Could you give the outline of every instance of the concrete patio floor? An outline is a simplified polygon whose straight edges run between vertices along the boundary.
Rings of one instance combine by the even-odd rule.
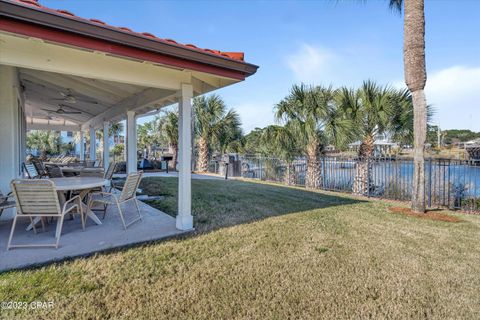
[[[0,221],[0,272],[20,268],[48,263],[85,255],[100,251],[179,235],[187,232],[176,229],[174,218],[141,202],[140,207],[143,219],[133,224],[127,230],[123,229],[120,218],[115,206],[109,206],[106,216],[101,225],[96,225],[91,219],[87,219],[86,230],[82,232],[81,221],[78,216],[73,220],[65,217],[59,248],[17,248],[6,251],[7,243],[12,223],[12,219]],[[37,234],[32,231],[24,231],[29,223],[28,218],[18,220],[13,242],[17,244],[28,243],[54,243],[56,220],[46,226],[46,231],[42,232],[40,227]],[[126,221],[135,217],[134,204],[126,204]],[[102,219],[103,213],[98,213],[99,218]]]

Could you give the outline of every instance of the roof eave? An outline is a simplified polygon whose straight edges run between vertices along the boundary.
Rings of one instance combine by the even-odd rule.
[[[3,0],[0,0],[0,16],[3,16],[22,21],[77,34],[132,47],[157,53],[164,55],[172,56],[200,63],[214,66],[244,73],[247,77],[254,74],[258,68],[258,66],[248,63],[231,59],[199,50],[186,48],[182,46],[164,42],[149,38],[140,34],[123,32],[114,28],[78,18],[69,18],[63,15],[53,12],[41,11],[21,4]]]

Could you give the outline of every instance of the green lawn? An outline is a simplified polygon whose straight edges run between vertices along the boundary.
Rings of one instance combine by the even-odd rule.
[[[177,319],[181,318],[232,319],[337,318],[411,318],[415,319],[480,318],[480,216],[461,216],[462,222],[454,223],[435,221],[390,213],[387,208],[393,204],[379,201],[364,201],[339,195],[251,182],[212,180],[193,180],[193,207],[198,233],[185,239],[172,240],[27,271],[12,272],[0,275],[0,301],[55,301],[55,307],[49,310],[21,311],[15,314],[3,310],[0,318],[91,319],[121,318],[128,319]],[[165,195],[164,199],[153,204],[174,215],[176,180],[169,178],[148,178],[141,184],[145,193]]]

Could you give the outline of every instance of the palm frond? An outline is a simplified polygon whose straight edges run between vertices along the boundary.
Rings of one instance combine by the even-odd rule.
[[[402,11],[403,0],[389,0],[389,6],[391,10],[401,13]]]
[[[207,96],[196,97],[193,102],[193,106],[195,117],[195,133],[197,137],[200,137],[209,143],[209,147],[213,146],[222,152],[226,151],[230,143],[235,140],[239,140],[242,135],[240,118],[237,112],[233,110],[228,110],[225,103],[219,95],[211,95],[207,97]]]
[[[337,96],[335,100],[339,109],[343,112],[343,117],[350,120],[353,126],[350,132],[355,134],[359,140],[363,140],[367,137],[375,136],[379,134],[387,133],[393,136],[394,140],[398,141],[400,140],[404,141],[409,140],[413,133],[413,106],[410,93],[407,89],[398,90],[388,85],[382,86],[371,80],[367,80],[355,91],[349,88],[343,87],[337,91]],[[336,127],[341,127],[338,123]]]

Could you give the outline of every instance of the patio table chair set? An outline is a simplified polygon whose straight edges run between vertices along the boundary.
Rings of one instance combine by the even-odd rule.
[[[39,159],[33,159],[28,163],[23,164],[24,171],[29,179],[46,178],[60,178],[66,176],[74,176],[78,175],[81,176],[102,177],[104,174],[102,166],[102,161],[90,161],[70,163],[62,163],[44,162]],[[110,164],[109,168],[115,169]]]
[[[43,161],[41,159],[35,158],[29,160],[36,165],[37,171],[41,172],[42,170],[40,166],[42,166],[44,170],[47,165],[53,166],[57,166],[61,167],[70,166],[90,168],[102,168],[103,164],[103,160],[83,160],[79,161],[76,157],[68,156],[61,157],[53,157]]]
[[[38,179],[32,180],[20,179],[12,181],[11,185],[17,204],[17,213],[14,218],[7,246],[7,249],[26,247],[53,247],[58,248],[64,218],[66,214],[78,213],[81,217],[83,231],[85,228],[85,221],[80,196],[73,197],[61,205],[59,199],[58,194],[52,181],[44,179]],[[33,218],[40,218],[43,222],[43,218],[49,218],[47,217],[57,218],[57,225],[55,235],[56,242],[52,244],[11,244],[18,218],[29,218],[32,226],[35,233],[37,233]]]
[[[62,177],[57,178],[56,174],[60,175],[61,171],[53,172],[46,166],[46,175],[39,174],[34,164],[23,164],[29,179],[16,179],[11,182],[12,193],[8,197],[0,195],[0,214],[4,209],[16,206],[17,211],[13,221],[8,243],[7,249],[23,247],[54,247],[58,249],[64,218],[67,214],[71,216],[80,215],[83,230],[85,230],[86,221],[89,214],[97,224],[102,224],[92,211],[103,211],[103,219],[104,219],[109,205],[116,205],[124,229],[125,229],[142,218],[136,195],[142,176],[143,172],[132,173],[128,175],[121,191],[115,193],[112,179],[116,167],[116,163],[111,163],[101,178],[83,176],[75,177],[73,181],[80,179],[98,179],[97,187],[87,188],[83,191],[64,191],[65,187],[58,189],[53,181],[66,181],[72,178]],[[36,223],[41,222],[44,230],[48,218],[52,219],[57,218],[57,222],[55,234],[55,243],[49,244],[12,244],[14,234],[17,221],[22,218],[29,218],[31,228],[37,234]],[[133,201],[136,211],[136,216],[131,222],[126,222],[125,213],[121,205]],[[15,201],[10,200],[13,196]],[[103,207],[98,208],[99,204]]]
[[[26,175],[29,179],[54,178],[52,177],[64,177],[58,165],[48,164],[44,164],[40,159],[36,159],[28,163],[23,163],[23,168]]]

